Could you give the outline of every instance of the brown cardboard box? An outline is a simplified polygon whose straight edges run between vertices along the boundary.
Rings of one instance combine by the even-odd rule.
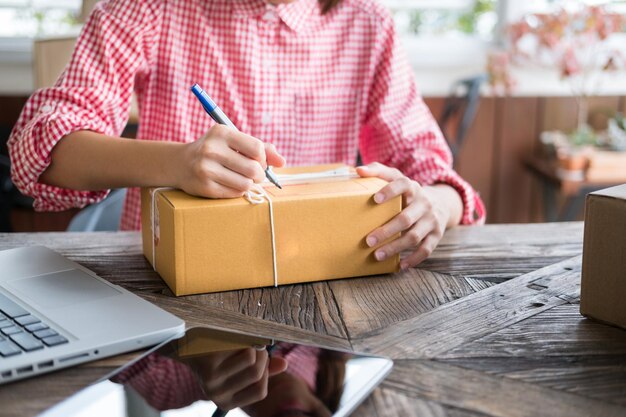
[[[182,338],[177,340],[178,350],[178,357],[187,359],[197,357],[201,357],[214,352],[230,351],[258,346],[264,346],[273,344],[273,340],[269,339],[235,333],[221,331],[209,328],[196,328],[192,329],[188,329],[188,333]]]
[[[152,216],[152,196],[154,189],[143,189],[142,194],[142,230],[144,254],[176,295],[193,294],[270,286],[274,286],[274,275],[269,203],[255,205],[243,198],[218,200],[193,197],[179,190],[163,190],[156,192]],[[386,273],[397,271],[399,267],[398,255],[380,263],[373,258],[374,249],[366,245],[365,238],[371,231],[389,221],[402,210],[400,197],[380,205],[373,202],[373,195],[387,183],[379,178],[352,178],[336,181],[284,186],[283,191],[273,186],[264,188],[273,201],[277,272],[277,282],[281,285]],[[312,167],[298,172],[319,171],[323,167]]]
[[[581,314],[619,327],[626,328],[626,274],[626,184],[588,194],[586,202],[583,259],[581,293]]]
[[[37,38],[33,44],[33,65],[34,85],[36,89],[53,86],[69,62],[75,47],[76,41],[76,36],[51,36],[53,37]]]

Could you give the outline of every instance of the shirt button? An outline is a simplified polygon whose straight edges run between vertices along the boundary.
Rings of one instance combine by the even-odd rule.
[[[46,104],[47,105],[43,105],[40,109],[40,112],[45,113],[49,113],[53,111],[53,106]]]
[[[264,113],[262,117],[262,123],[263,125],[267,125],[271,123],[272,121],[272,115],[269,113]]]
[[[262,19],[269,22],[273,22],[278,20],[278,16],[274,10],[267,10],[262,17]]]

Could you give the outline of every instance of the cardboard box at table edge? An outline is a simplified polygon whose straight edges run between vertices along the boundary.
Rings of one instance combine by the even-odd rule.
[[[268,203],[254,205],[243,198],[216,200],[193,197],[179,190],[158,191],[156,199],[157,239],[153,237],[151,219],[151,193],[154,188],[142,189],[142,232],[144,255],[154,267],[152,242],[156,242],[156,270],[176,296],[274,286]],[[284,187],[286,197],[276,188],[265,188],[273,199],[277,257],[278,283],[282,285],[396,272],[399,268],[399,254],[379,263],[373,258],[374,248],[369,248],[364,241],[368,233],[392,219],[402,208],[401,196],[379,205],[373,201],[373,195],[385,185],[386,181],[376,178],[358,178],[345,181],[288,186]],[[315,172],[337,167],[337,165],[290,168],[276,171],[283,173]],[[299,196],[294,187],[310,189],[318,194]]]
[[[586,198],[584,236],[580,308],[581,314],[602,322],[626,329],[626,256],[626,184],[590,193]]]

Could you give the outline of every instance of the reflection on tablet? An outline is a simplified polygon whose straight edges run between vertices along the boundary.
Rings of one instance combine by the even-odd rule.
[[[87,389],[44,415],[71,417],[104,415],[109,416],[143,417],[160,415],[164,417],[211,416],[289,417],[300,416],[326,417],[348,415],[391,370],[391,361],[383,358],[361,356],[317,347],[283,342],[205,328],[195,328],[187,331],[182,338],[168,342],[118,371],[106,380]],[[106,397],[107,409],[92,406]]]

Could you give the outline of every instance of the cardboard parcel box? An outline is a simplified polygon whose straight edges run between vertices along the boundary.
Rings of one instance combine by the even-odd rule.
[[[365,238],[372,231],[390,220],[402,210],[401,196],[379,205],[374,202],[373,195],[387,183],[379,178],[342,177],[318,182],[284,185],[282,190],[272,186],[263,187],[272,202],[273,211],[276,273],[275,277],[269,203],[264,200],[259,204],[254,204],[244,198],[228,199],[210,199],[194,197],[179,190],[163,189],[142,189],[142,231],[144,255],[176,295],[182,295],[271,286],[289,284],[388,273],[399,269],[399,255],[380,262],[376,261],[373,254],[375,249],[366,245]],[[279,174],[323,171],[329,166],[278,170]]]
[[[581,314],[626,329],[626,184],[588,194],[586,202],[581,294]]]

